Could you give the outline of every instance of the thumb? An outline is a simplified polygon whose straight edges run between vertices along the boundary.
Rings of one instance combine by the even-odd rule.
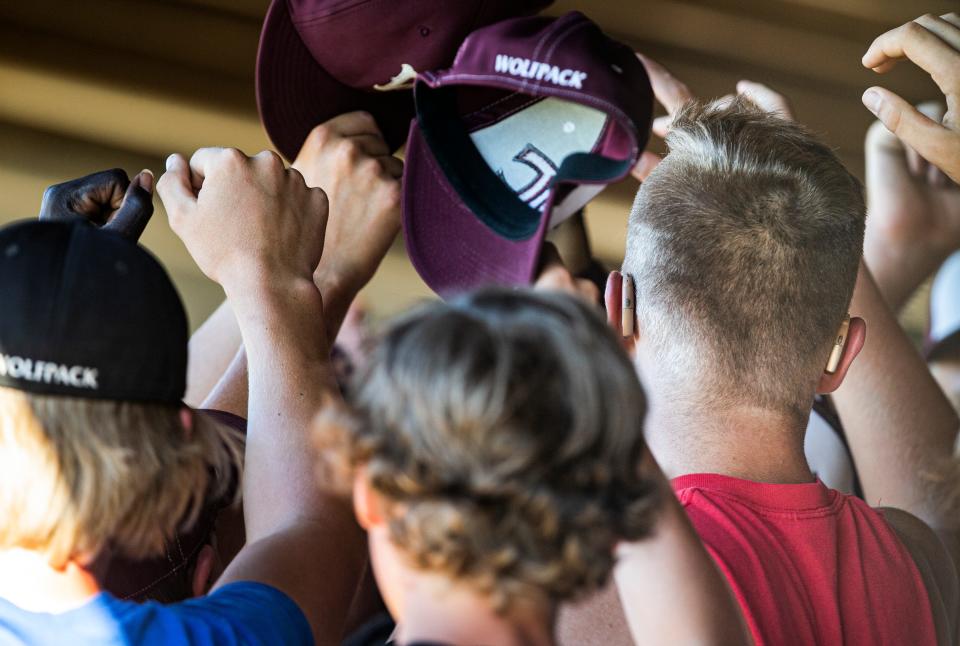
[[[190,168],[186,159],[181,154],[171,154],[166,161],[166,171],[157,181],[156,190],[166,210],[169,219],[185,213],[196,205],[197,194],[193,186]]]
[[[908,102],[897,95],[883,88],[873,87],[865,92],[862,99],[865,106],[878,117],[880,121],[904,143],[912,148],[928,161],[939,167],[956,181],[960,178],[960,167],[952,152],[960,143],[960,133],[953,132],[923,114]]]
[[[120,206],[103,228],[117,233],[128,240],[134,242],[138,241],[154,211],[152,197],[153,181],[153,174],[148,170],[144,170],[133,179],[127,188]]]

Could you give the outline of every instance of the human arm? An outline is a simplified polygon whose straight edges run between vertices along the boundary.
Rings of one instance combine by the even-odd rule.
[[[866,500],[872,505],[898,508],[914,514],[936,530],[950,532],[956,529],[958,520],[941,505],[943,494],[939,487],[952,485],[936,480],[932,472],[952,454],[960,421],[881,295],[866,264],[861,262],[849,314],[865,319],[869,331],[862,350],[841,385],[833,395],[861,481]]]
[[[237,360],[237,354],[242,351],[242,337],[232,306],[228,300],[224,300],[218,307],[194,332],[189,341],[187,387],[184,399],[185,403],[194,408],[212,408],[225,411],[246,418],[246,406],[245,395],[241,402],[235,395],[225,398],[222,383],[231,367]],[[245,394],[246,383],[245,378],[242,387]]]
[[[871,87],[863,94],[863,103],[897,137],[927,160],[941,169],[955,181],[960,182],[960,14],[950,13],[939,17],[927,14],[887,32],[876,38],[863,56],[862,65],[878,73],[886,73],[901,59],[909,59],[929,74],[945,96],[947,110],[940,120],[932,119],[889,90],[879,87]]]
[[[647,450],[642,467],[658,484],[662,497],[652,535],[635,542],[620,544],[617,549],[617,563],[614,570],[614,581],[584,600],[561,607],[558,622],[558,642],[566,644],[614,646],[630,644],[680,644],[725,645],[750,644],[752,640],[738,605],[722,574],[707,552],[651,453]]]
[[[174,231],[181,237],[200,269],[223,287],[235,313],[249,362],[249,403],[243,495],[247,543],[216,584],[217,588],[234,581],[252,580],[272,585],[291,597],[309,621],[317,644],[339,641],[344,619],[366,560],[365,541],[347,500],[328,493],[316,478],[310,432],[312,419],[326,399],[338,397],[330,370],[322,298],[311,278],[322,251],[327,209],[326,197],[319,189],[308,189],[298,172],[286,170],[277,156],[266,152],[251,159],[231,149],[201,149],[188,164],[181,156],[172,156],[158,186]]]
[[[391,154],[371,116],[363,111],[341,114],[316,127],[308,136],[292,167],[301,172],[308,187],[321,187],[330,199],[330,218],[327,226],[325,252],[317,265],[313,278],[324,297],[324,322],[331,345],[338,334],[350,306],[360,289],[368,283],[399,232],[400,226],[400,182],[402,163]],[[187,403],[225,410],[245,417],[246,366],[235,317],[228,298],[191,339]]]
[[[707,551],[672,491],[669,483],[651,454],[647,450],[643,468],[658,484],[664,495],[653,535],[636,542],[621,544],[618,549],[618,560],[614,575],[619,595],[635,643],[678,644],[748,644],[752,641],[737,603],[726,581]]]
[[[869,128],[865,141],[866,183],[868,218],[864,247],[864,256],[882,294],[893,311],[899,311],[911,295],[960,245],[960,188],[935,167],[927,162],[878,121]],[[927,103],[917,107],[923,113],[937,120],[944,111],[942,105]]]

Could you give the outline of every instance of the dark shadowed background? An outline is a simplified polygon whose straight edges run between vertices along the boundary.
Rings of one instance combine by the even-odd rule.
[[[258,121],[254,96],[253,72],[260,24],[268,0],[0,0],[0,222],[35,216],[42,191],[48,184],[116,165],[132,174],[147,166],[160,174],[166,155],[208,145],[231,145],[252,154],[271,146]],[[958,7],[957,0],[560,0],[547,12],[555,16],[577,8],[599,23],[608,33],[663,62],[704,98],[729,93],[739,78],[765,82],[789,96],[799,119],[824,135],[856,175],[863,172],[862,139],[872,116],[859,103],[862,90],[879,81],[914,102],[937,96],[933,84],[907,64],[881,79],[861,67],[859,59],[874,36],[924,12],[945,13]],[[166,264],[183,294],[194,326],[220,301],[221,291],[201,275],[167,225],[161,207],[148,228],[143,240]],[[588,208],[587,220],[597,254],[608,263],[618,264],[622,250],[626,216],[637,185],[630,180],[609,189]],[[375,316],[391,313],[428,294],[397,244],[363,298]],[[358,38],[357,46],[390,49],[390,43],[370,43]]]

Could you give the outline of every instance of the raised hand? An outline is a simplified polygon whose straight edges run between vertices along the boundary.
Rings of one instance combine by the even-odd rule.
[[[894,311],[901,307],[913,291],[954,251],[960,247],[960,188],[900,140],[880,122],[875,122],[869,130],[866,139],[866,179],[868,216],[864,250],[865,258],[885,299]],[[937,103],[925,103],[915,109],[933,122],[939,120],[945,108]]]
[[[763,84],[747,80],[741,80],[736,85],[737,95],[745,98],[762,110],[776,114],[789,121],[793,121],[795,119],[791,105],[785,96]]]
[[[171,155],[167,161],[167,172],[159,178],[157,189],[167,210],[171,226],[183,242],[203,273],[226,288],[248,280],[275,281],[290,278],[311,278],[322,253],[327,215],[327,197],[321,189],[307,187],[299,171],[286,169],[278,154],[265,151],[251,158],[231,148],[206,148],[196,151],[189,162],[180,155]]]
[[[945,95],[946,110],[939,119],[929,117],[892,92],[880,87],[871,87],[863,94],[863,103],[897,137],[927,160],[940,168],[955,181],[960,181],[960,14],[950,13],[939,17],[928,14],[885,33],[875,39],[862,59],[863,65],[878,73],[885,73],[902,59],[908,59],[927,72]]]
[[[154,180],[153,174],[148,170],[142,170],[131,182],[123,169],[112,169],[99,172],[48,187],[44,193],[38,217],[43,220],[51,220],[80,216],[105,230],[113,231],[136,243],[154,212],[152,200]]]
[[[403,170],[402,161],[392,156],[372,116],[363,112],[353,112],[340,115],[318,126],[309,134],[292,166],[301,172],[308,186],[323,188],[330,200],[330,217],[327,225],[325,251],[314,273],[314,280],[324,296],[326,306],[333,310],[328,317],[328,332],[333,336],[354,296],[371,278],[399,232],[400,226],[400,180]]]
[[[685,84],[674,76],[660,64],[641,54],[636,53],[646,70],[656,99],[665,108],[667,115],[654,119],[652,129],[655,134],[660,137],[665,137],[671,123],[678,110],[686,103],[694,99],[693,94]],[[642,182],[656,167],[660,161],[660,157],[655,153],[648,151],[644,151],[631,173],[638,180]]]
[[[667,115],[654,119],[652,129],[654,134],[662,138],[666,136],[677,113],[683,105],[695,99],[694,95],[687,85],[677,78],[663,66],[642,54],[636,53],[647,71],[656,100],[666,109]],[[776,114],[788,120],[794,120],[792,108],[785,97],[767,86],[753,81],[743,80],[736,85],[736,94],[742,96],[761,109]],[[644,181],[660,162],[660,157],[653,152],[644,151],[631,173],[639,181]],[[733,101],[734,94],[721,97],[720,101]]]

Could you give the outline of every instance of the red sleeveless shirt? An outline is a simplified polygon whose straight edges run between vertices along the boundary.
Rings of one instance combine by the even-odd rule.
[[[730,583],[757,645],[834,645],[847,644],[936,645],[936,633],[928,593],[912,557],[883,516],[860,499],[828,488],[820,482],[792,485],[758,483],[714,474],[693,474],[673,479],[672,485],[700,537]]]

